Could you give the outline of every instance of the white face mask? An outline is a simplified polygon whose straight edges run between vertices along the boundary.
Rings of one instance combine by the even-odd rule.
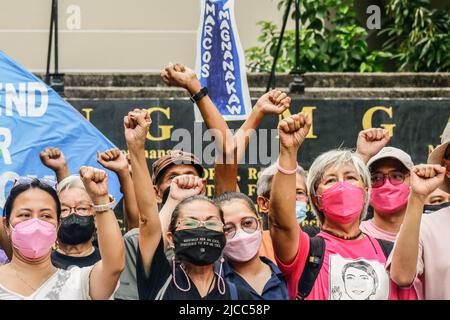
[[[300,223],[306,219],[307,215],[307,203],[302,201],[296,201],[296,215],[297,223]]]

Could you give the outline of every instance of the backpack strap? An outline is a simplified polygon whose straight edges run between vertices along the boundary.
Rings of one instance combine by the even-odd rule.
[[[325,240],[319,236],[314,237],[310,238],[310,248],[307,261],[306,261],[304,269],[298,284],[298,297],[303,300],[309,295],[314,285],[316,279],[321,269],[323,262],[325,251]]]
[[[157,294],[155,298],[155,300],[162,300],[165,293],[172,280],[172,273],[168,278],[163,286]]]
[[[380,239],[376,239],[378,242],[386,258],[386,260],[389,256],[393,248],[394,244],[393,242],[385,240]]]

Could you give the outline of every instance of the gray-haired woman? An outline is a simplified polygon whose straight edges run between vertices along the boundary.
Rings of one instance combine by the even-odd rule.
[[[274,176],[271,195],[270,228],[277,262],[287,281],[290,299],[333,299],[332,289],[341,288],[345,292],[345,284],[342,279],[342,270],[346,264],[355,261],[363,261],[371,265],[377,275],[379,282],[372,299],[397,299],[397,287],[389,279],[389,275],[385,270],[386,254],[382,242],[363,234],[359,228],[360,221],[366,214],[369,203],[370,187],[370,175],[366,166],[359,156],[348,150],[333,150],[320,155],[313,163],[309,170],[307,184],[312,211],[319,217],[322,231],[314,238],[310,238],[296,223],[295,210],[295,178],[298,149],[305,139],[311,125],[311,121],[306,114],[299,113],[281,121],[278,128],[281,145],[277,165],[278,171]],[[339,299],[354,299],[363,293],[355,283],[354,290],[350,295],[344,293]],[[363,279],[354,279],[359,283]]]

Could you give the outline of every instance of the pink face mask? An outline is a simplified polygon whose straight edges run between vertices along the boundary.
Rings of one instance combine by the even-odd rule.
[[[262,233],[258,230],[252,233],[247,233],[240,228],[236,233],[232,239],[227,239],[226,245],[224,249],[223,254],[228,258],[233,261],[242,262],[246,262],[256,256],[260,248],[262,240]]]
[[[348,182],[347,181],[335,183],[333,186],[322,193],[321,197],[324,215],[329,219],[340,224],[347,224],[352,222],[359,217],[364,207],[364,197],[365,193],[363,189]]]
[[[371,197],[371,203],[376,211],[381,213],[392,214],[397,212],[404,208],[407,204],[409,195],[409,188],[407,184],[402,183],[398,185],[392,185],[388,179],[386,179],[383,185],[376,188],[372,188]]]
[[[18,223],[15,227],[10,226],[12,231],[11,240],[14,247],[25,257],[29,259],[38,259],[49,253],[52,246],[55,242],[57,237],[57,233],[55,225],[45,221],[35,218]]]

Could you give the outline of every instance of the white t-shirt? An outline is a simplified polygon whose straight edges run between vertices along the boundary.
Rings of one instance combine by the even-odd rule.
[[[69,270],[58,269],[47,281],[32,294],[29,296],[23,296],[9,290],[0,284],[0,300],[91,300],[89,293],[89,280],[91,271],[94,266],[80,268],[78,267],[74,267]]]

